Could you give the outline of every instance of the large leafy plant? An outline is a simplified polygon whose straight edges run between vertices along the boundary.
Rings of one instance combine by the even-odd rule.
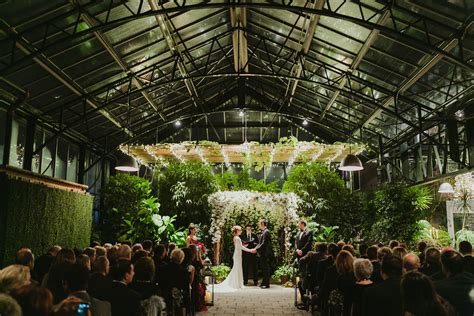
[[[179,162],[171,162],[169,166],[161,172],[155,174],[156,186],[156,190],[161,204],[162,214],[172,216],[176,215],[176,224],[179,226],[187,226],[193,222],[200,222],[202,230],[209,225],[210,219],[210,209],[208,199],[208,195],[215,192],[220,188],[213,174],[210,166],[199,161],[188,161],[183,163]]]

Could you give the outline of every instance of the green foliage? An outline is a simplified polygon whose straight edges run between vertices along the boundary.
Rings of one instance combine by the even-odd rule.
[[[416,242],[416,237],[419,228],[418,221],[425,218],[426,212],[429,208],[431,203],[431,196],[428,189],[424,187],[409,187],[403,184],[387,184],[383,186],[375,192],[373,199],[366,204],[373,208],[370,213],[372,217],[366,216],[366,232],[370,241],[387,241],[391,239],[395,239],[410,243]]]
[[[417,240],[423,240],[431,245],[439,247],[448,246],[451,244],[451,239],[448,232],[442,228],[437,228],[432,226],[431,223],[425,220],[421,220],[417,222],[418,227],[418,231],[414,238]]]
[[[215,175],[216,179],[219,184],[221,190],[225,191],[229,190],[233,191],[244,190],[260,192],[272,192],[274,193],[279,192],[278,182],[276,181],[266,184],[264,180],[257,180],[251,177],[249,170],[250,169],[244,168],[241,173],[237,174],[231,169],[227,170],[223,175]]]
[[[336,242],[336,241],[338,226],[329,226],[319,225],[318,223],[318,228],[316,232],[313,236],[314,241],[319,242],[326,242],[330,243],[332,242]]]
[[[123,241],[127,240],[136,241],[142,240],[148,238],[155,240],[167,242],[175,242],[180,246],[185,245],[185,232],[181,229],[176,229],[175,224],[176,216],[160,216],[159,211],[160,205],[155,197],[151,197],[151,185],[147,180],[126,174],[119,174],[110,178],[105,189],[105,206],[104,223],[110,240],[118,240]]]
[[[211,270],[215,277],[217,282],[219,283],[221,282],[227,277],[231,270],[231,268],[226,265],[222,264],[214,266],[213,267],[212,265]]]
[[[457,248],[459,248],[459,243],[462,241],[468,241],[472,244],[474,244],[474,231],[463,228],[455,233],[456,247]]]
[[[282,192],[293,192],[300,196],[303,201],[302,210],[306,216],[312,216],[319,219],[317,221],[329,225],[333,224],[332,217],[340,204],[341,200],[341,196],[348,194],[348,190],[345,188],[344,183],[336,172],[329,170],[327,166],[317,162],[311,162],[298,165],[293,167],[290,172],[286,181],[283,186]]]
[[[283,276],[288,276],[290,280],[296,275],[297,271],[298,270],[294,267],[290,265],[282,265],[277,268],[272,276],[273,279],[279,279]]]
[[[138,212],[145,212],[144,208],[147,206],[142,202],[150,198],[151,191],[151,187],[149,182],[145,179],[124,173],[120,173],[109,178],[106,186],[103,192],[104,196],[104,209],[102,214],[102,226],[101,224],[102,238],[105,241],[115,241],[118,237],[123,236],[126,232],[123,224],[125,219],[129,221],[135,223]]]
[[[42,185],[29,183],[0,176],[0,226],[0,265],[6,265],[12,263],[16,252],[20,247],[30,247],[35,254],[43,254],[53,245],[57,244],[66,247],[85,247],[90,243],[92,220],[92,207],[93,199],[91,195],[50,188]]]
[[[162,211],[164,215],[172,216],[176,215],[176,225],[181,226],[187,226],[193,222],[200,221],[203,229],[209,225],[210,221],[210,208],[208,202],[208,196],[218,190],[219,186],[209,166],[199,161],[188,161],[184,163],[173,162],[164,170],[160,173],[155,174],[156,188]]]

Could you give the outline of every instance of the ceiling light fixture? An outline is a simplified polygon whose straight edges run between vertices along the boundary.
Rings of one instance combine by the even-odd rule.
[[[339,170],[346,171],[359,171],[364,169],[364,168],[361,161],[360,160],[356,155],[352,154],[348,154],[348,155],[344,157],[340,164],[339,169]]]
[[[126,172],[138,172],[139,170],[138,164],[134,157],[133,158],[130,154],[130,143],[131,139],[129,138],[127,142],[127,151],[126,153],[122,152],[122,153],[119,152],[120,155],[117,161],[117,165],[115,166],[115,170]],[[127,127],[129,130],[130,126],[130,118],[131,114],[130,112],[131,108],[130,99],[129,97],[128,104],[128,110]]]
[[[450,183],[446,182],[445,182],[441,184],[438,190],[438,193],[443,194],[450,194],[454,193],[454,189],[452,185]]]
[[[175,126],[180,127],[181,126],[181,122],[182,121],[179,120],[175,121],[174,125],[175,123]]]
[[[243,110],[239,110],[239,114],[238,112],[239,117],[243,117],[245,114]]]
[[[302,123],[304,126],[308,125],[308,122],[305,118]]]

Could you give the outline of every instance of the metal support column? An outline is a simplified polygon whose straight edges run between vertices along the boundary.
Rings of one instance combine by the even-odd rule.
[[[27,170],[32,171],[32,166],[33,154],[35,137],[36,125],[36,119],[34,118],[29,118],[27,122],[26,136],[24,154],[23,165],[23,169]]]
[[[79,158],[78,164],[79,162],[78,171],[78,176],[77,174],[78,183],[83,184],[84,184],[85,166],[85,157],[86,149],[84,145],[81,145],[80,147]]]

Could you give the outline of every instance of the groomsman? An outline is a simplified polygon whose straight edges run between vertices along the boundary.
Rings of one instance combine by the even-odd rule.
[[[254,286],[258,284],[257,267],[257,258],[256,253],[251,253],[243,251],[242,253],[243,257],[242,266],[243,264],[243,271],[244,285],[248,285],[249,271],[251,269],[254,282]],[[243,245],[248,248],[253,249],[257,244],[257,237],[253,232],[252,234],[252,229],[250,225],[246,225],[246,231],[240,235]]]
[[[298,225],[300,230],[300,231],[296,237],[295,244],[296,252],[297,256],[297,260],[301,259],[304,256],[312,249],[313,241],[313,233],[308,229],[307,228],[307,222],[304,220],[300,220]]]

